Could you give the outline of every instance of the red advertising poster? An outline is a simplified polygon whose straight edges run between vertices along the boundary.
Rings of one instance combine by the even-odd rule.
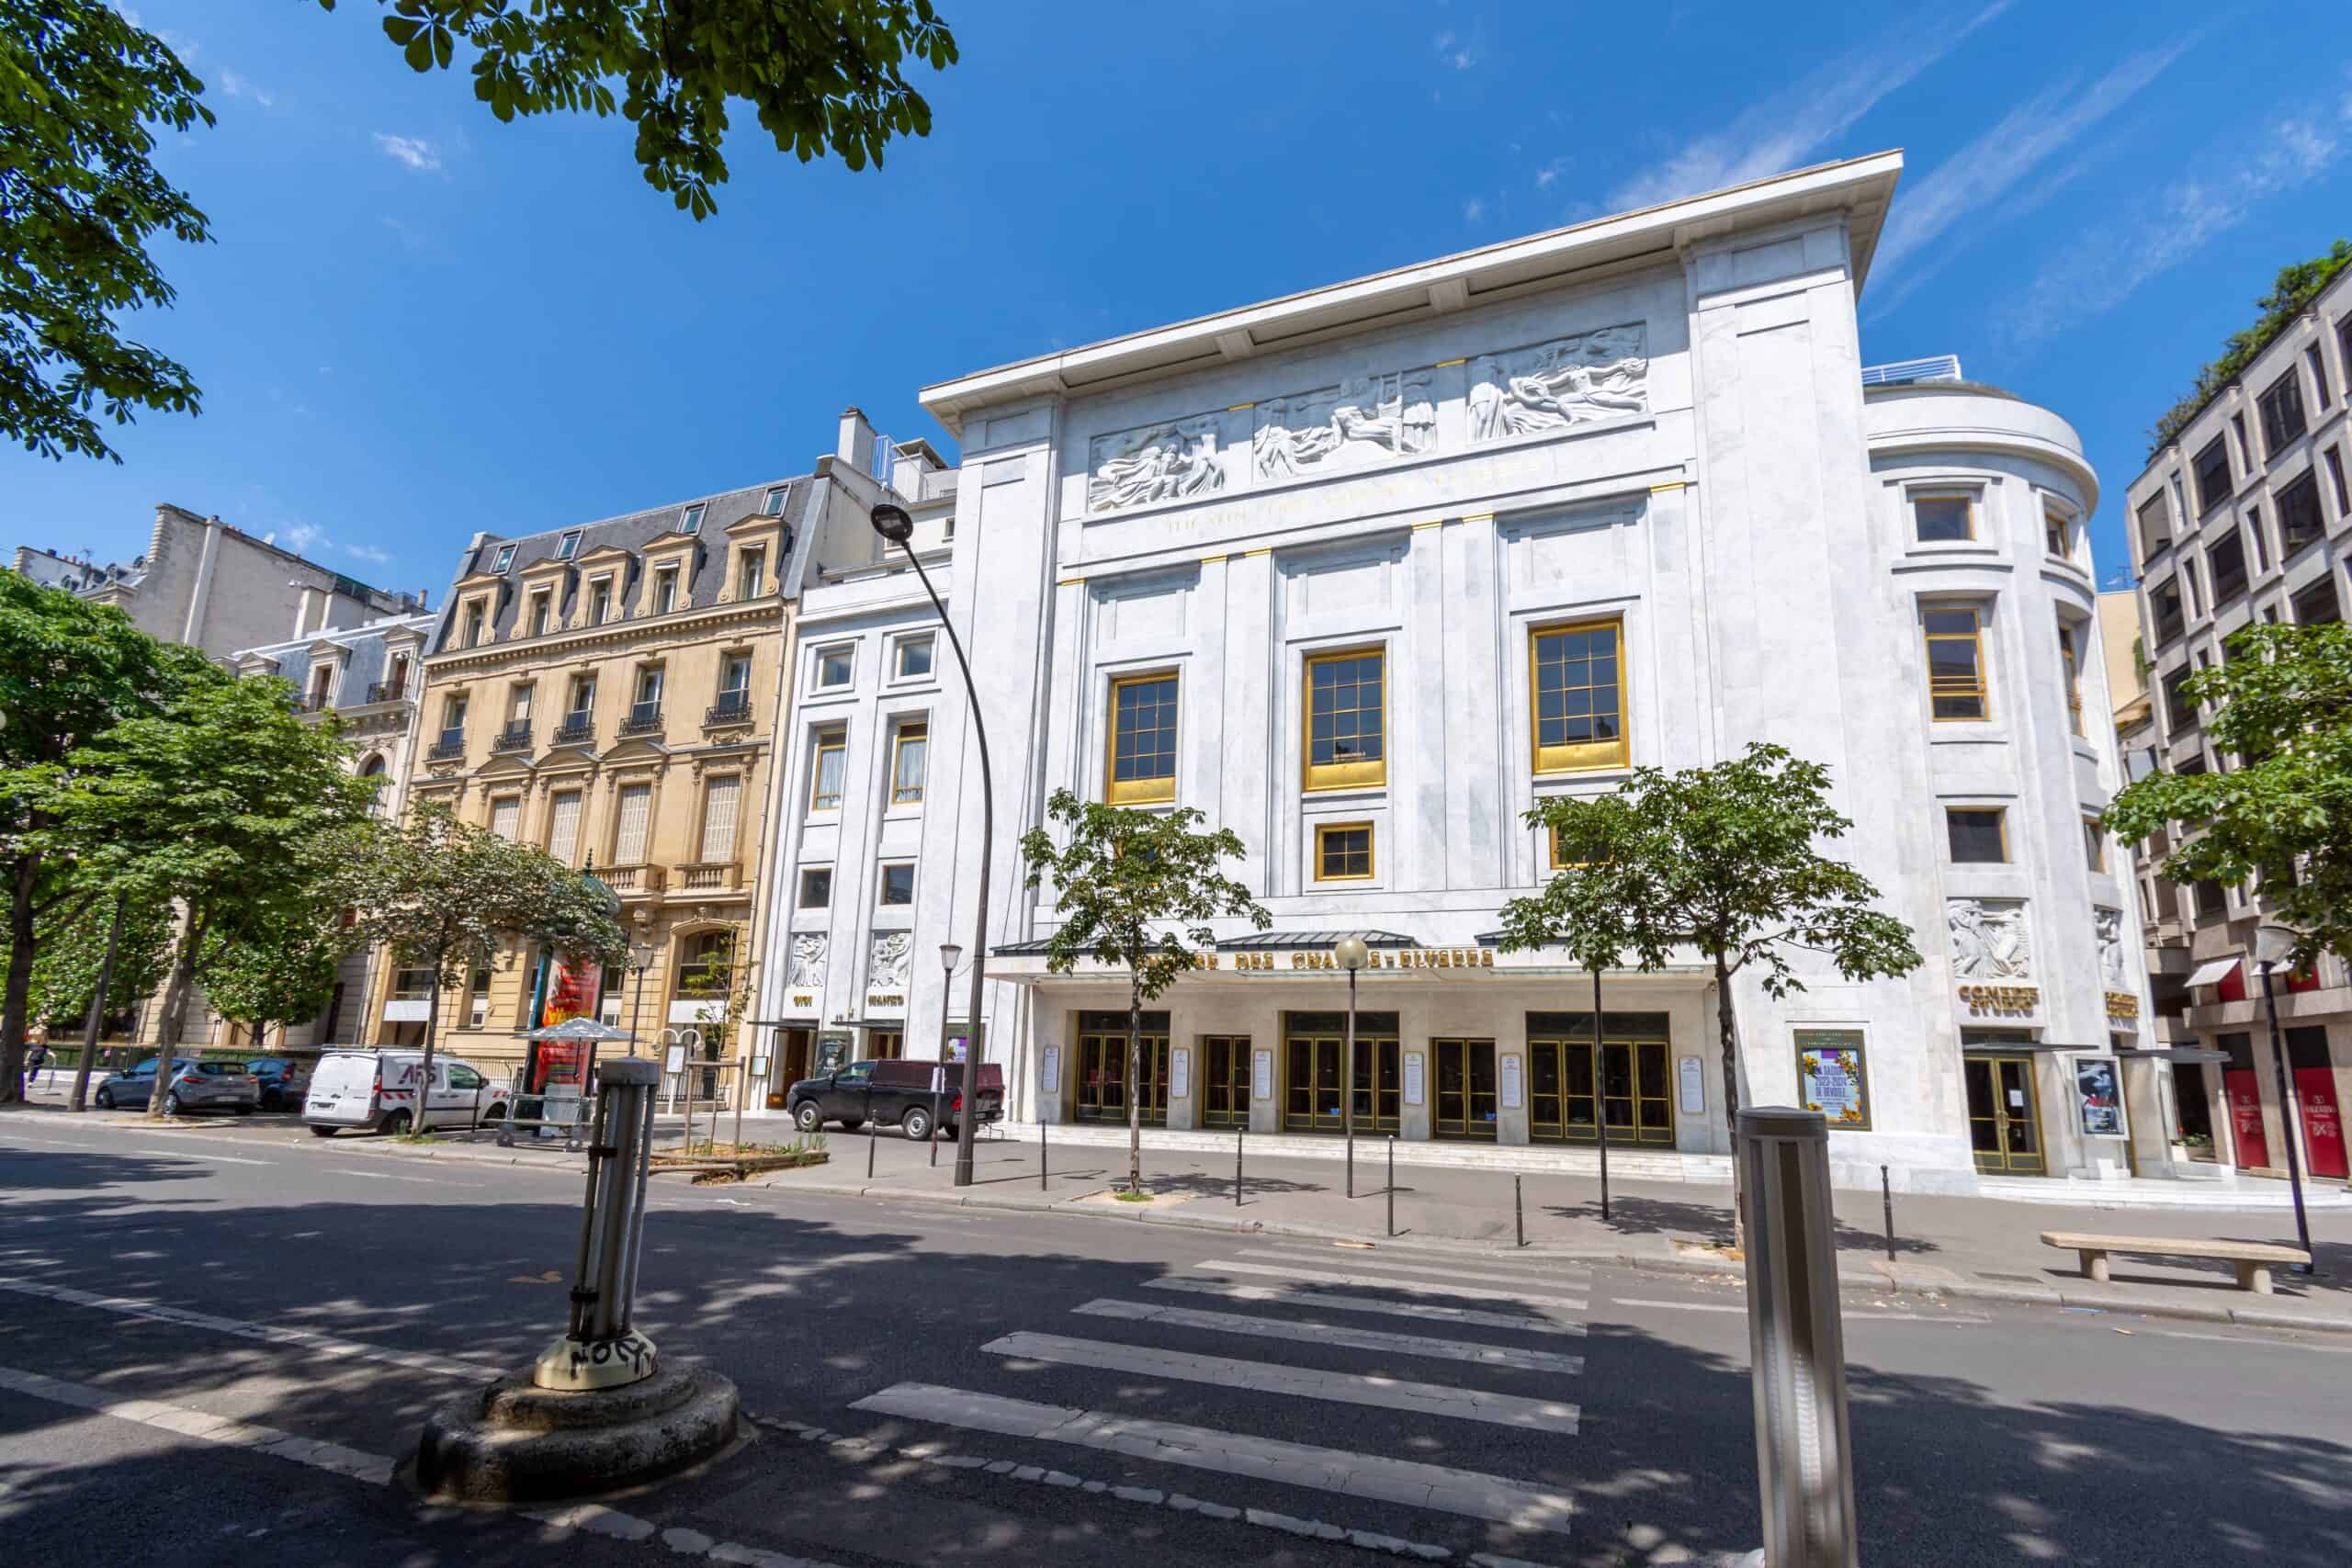
[[[2247,1070],[2230,1070],[2223,1073],[2224,1089],[2236,1143],[2236,1164],[2241,1168],[2267,1168],[2270,1164],[2256,1074]]]
[[[2343,1179],[2347,1176],[2347,1150],[2341,1109],[2336,1098],[2333,1070],[2326,1067],[2306,1067],[2294,1070],[2294,1086],[2300,1104],[2312,1176]]]
[[[537,1027],[548,1028],[579,1018],[595,1019],[601,992],[601,966],[594,961],[574,964],[558,963],[549,977]],[[579,1043],[548,1041],[539,1043],[537,1053],[537,1080],[532,1087],[533,1092],[545,1092],[551,1084],[581,1085],[586,1056],[585,1046]]]

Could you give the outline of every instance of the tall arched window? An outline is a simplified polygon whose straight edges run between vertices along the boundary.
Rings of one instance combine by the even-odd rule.
[[[364,779],[385,779],[387,774],[387,761],[381,752],[371,754],[359,768],[359,776]],[[380,812],[384,808],[386,790],[379,786],[369,806],[371,813]]]

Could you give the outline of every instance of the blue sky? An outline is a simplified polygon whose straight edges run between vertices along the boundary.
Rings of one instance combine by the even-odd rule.
[[[2082,430],[2107,491],[2093,534],[2104,574],[2122,566],[2119,496],[2143,459],[2145,428],[2251,310],[2277,267],[2352,232],[2352,35],[2296,6],[2075,0],[1781,8],[1680,0],[1634,5],[1198,0],[1176,9],[1082,0],[943,0],[964,60],[923,80],[935,130],[863,175],[777,154],[743,113],[718,216],[697,225],[639,179],[624,120],[496,124],[459,74],[413,75],[383,38],[369,0],[326,14],[292,0],[137,0],[207,81],[219,128],[165,141],[163,164],[212,217],[216,244],[164,254],[180,300],[133,327],[193,368],[207,394],[199,419],[149,415],[119,436],[121,467],[0,452],[0,542],[135,555],[161,500],[217,514],[376,583],[440,592],[469,533],[539,529],[808,468],[852,401],[890,434],[944,439],[915,404],[919,386],[982,367],[1828,158],[1902,146],[1908,166],[1861,310],[1866,360],[1957,352],[1968,372],[2056,409]]]

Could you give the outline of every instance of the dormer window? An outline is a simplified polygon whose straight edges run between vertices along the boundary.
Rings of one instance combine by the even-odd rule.
[[[466,612],[463,646],[475,649],[482,644],[486,621],[485,606],[481,600],[469,602]]]
[[[605,624],[609,617],[612,596],[612,579],[608,576],[594,579],[591,583],[589,625],[597,626]]]
[[[549,628],[552,603],[551,592],[544,589],[533,593],[530,621],[531,636],[544,636]]]
[[[679,533],[690,536],[698,535],[704,518],[706,508],[704,503],[694,503],[684,508],[682,512],[678,526]]]
[[[750,547],[741,553],[740,577],[737,598],[747,601],[759,597],[762,592],[765,562],[765,552],[763,548]]]
[[[780,486],[772,488],[765,492],[762,509],[763,514],[772,516],[780,515],[783,510],[787,488]]]
[[[573,558],[577,552],[582,539],[581,531],[571,531],[561,536],[556,554],[556,559],[568,561]]]
[[[675,568],[664,568],[656,573],[653,598],[653,614],[660,615],[671,613],[676,608],[678,573]]]
[[[509,543],[501,546],[497,552],[492,569],[493,573],[503,574],[511,568],[516,549],[515,545]]]

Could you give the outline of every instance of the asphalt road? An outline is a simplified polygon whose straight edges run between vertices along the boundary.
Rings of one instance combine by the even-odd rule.
[[[1574,1565],[1709,1561],[1757,1540],[1745,1312],[1731,1282],[1027,1216],[656,1183],[639,1318],[667,1355],[708,1359],[739,1383],[758,1435],[703,1472],[620,1501],[597,1530],[424,1506],[385,1476],[432,1405],[529,1358],[560,1329],[580,1192],[576,1175],[390,1156],[349,1138],[315,1142],[266,1120],[184,1133],[19,1112],[0,1125],[0,1558],[34,1564],[385,1563],[645,1561],[657,1548],[597,1532],[653,1528],[675,1552],[775,1568],[787,1563],[1360,1563],[1402,1551]],[[1874,1564],[2352,1562],[2352,1343],[2129,1318],[1849,1295],[1845,1303],[1864,1560]]]

